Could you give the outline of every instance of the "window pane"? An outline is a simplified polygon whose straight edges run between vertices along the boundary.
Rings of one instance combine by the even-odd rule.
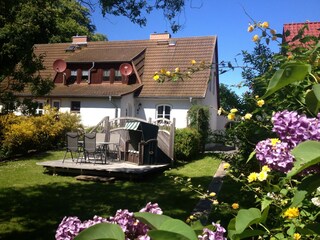
[[[57,109],[58,111],[60,108],[60,102],[58,101],[54,101],[53,103],[53,107]]]
[[[71,76],[77,76],[77,70],[71,70]]]
[[[80,112],[81,104],[81,102],[79,101],[72,101],[71,104],[71,111],[73,111]]]
[[[110,70],[106,69],[108,70],[104,70],[103,73],[103,81],[109,81],[110,79]]]
[[[120,70],[115,70],[115,81],[121,81],[122,79],[122,74],[121,76]]]

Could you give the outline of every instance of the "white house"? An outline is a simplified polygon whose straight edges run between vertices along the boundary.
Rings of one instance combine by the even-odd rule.
[[[219,104],[218,91],[219,82],[218,77],[218,70],[217,37],[213,36],[182,38],[171,38],[169,33],[151,34],[149,40],[88,42],[85,36],[75,36],[72,43],[42,44],[35,45],[35,53],[44,55],[44,63],[45,69],[41,73],[42,77],[50,77],[55,84],[55,88],[45,97],[36,99],[39,103],[39,112],[45,103],[55,107],[62,111],[70,111],[81,115],[82,123],[86,126],[95,126],[105,115],[111,118],[129,116],[147,119],[152,119],[163,117],[170,119],[176,118],[176,127],[182,128],[187,126],[187,112],[193,104],[207,105],[210,110],[210,126],[213,130],[218,129],[217,114]],[[155,72],[164,69],[171,71],[178,67],[183,71],[189,68],[193,59],[199,63],[203,61],[207,64],[212,64],[212,68],[194,73],[191,79],[184,79],[184,81],[159,83],[153,79]],[[27,91],[18,95],[33,98]]]

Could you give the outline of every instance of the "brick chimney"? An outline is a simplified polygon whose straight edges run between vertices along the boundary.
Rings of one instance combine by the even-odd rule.
[[[154,33],[150,34],[150,40],[167,40],[171,38],[171,37],[170,33],[166,32],[164,33]]]
[[[72,44],[79,45],[87,45],[87,36],[73,36],[72,39]]]

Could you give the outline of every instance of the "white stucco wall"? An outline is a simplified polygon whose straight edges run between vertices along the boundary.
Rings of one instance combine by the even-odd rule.
[[[157,106],[161,104],[165,104],[171,106],[170,120],[176,119],[176,127],[179,128],[183,128],[187,126],[187,112],[189,109],[191,105],[189,99],[181,99],[177,100],[177,99],[172,100],[168,99],[162,99],[140,98],[136,100],[136,105],[137,107],[139,103],[141,103],[141,107],[138,113],[136,113],[136,117],[145,119],[147,120],[151,118],[153,120],[157,117],[156,112]]]
[[[66,98],[60,100],[60,112],[70,112],[71,101],[80,101],[81,103],[80,116],[81,114],[81,122],[85,127],[94,126],[101,121],[104,117],[108,116],[111,118],[115,118],[117,114],[120,116],[120,103],[119,99],[114,99],[112,98],[110,102],[108,97],[104,99],[100,98],[83,98],[75,99],[77,98],[70,99]]]

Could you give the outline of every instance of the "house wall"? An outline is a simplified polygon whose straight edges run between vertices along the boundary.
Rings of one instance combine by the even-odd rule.
[[[109,116],[111,119],[120,116],[120,103],[119,99],[111,99],[111,101],[107,98],[74,98],[72,99],[68,98],[60,99],[60,112],[70,112],[71,101],[81,101],[81,106],[80,113],[76,113],[81,115],[81,122],[85,127],[94,126],[101,121],[104,117]]]
[[[176,119],[176,127],[179,128],[183,128],[187,126],[187,113],[191,105],[189,99],[174,100],[166,99],[158,99],[142,98],[138,98],[136,101],[136,111],[138,109],[139,102],[141,105],[140,110],[136,112],[136,117],[141,118],[148,120],[151,118],[153,121],[157,116],[157,106],[161,104],[166,104],[170,106],[171,106],[170,120]]]

